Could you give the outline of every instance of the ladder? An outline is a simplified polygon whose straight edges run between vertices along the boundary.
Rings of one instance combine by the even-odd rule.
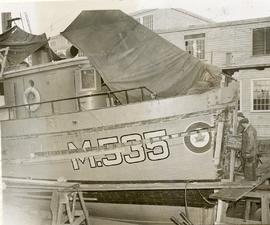
[[[75,186],[70,187],[72,188],[66,188],[55,190],[53,192],[50,206],[52,214],[52,225],[62,225],[66,224],[73,225],[81,225],[84,221],[86,225],[91,225],[89,217],[89,213],[86,207],[82,192],[78,190],[79,186],[77,185]],[[78,205],[80,205],[80,209],[77,209]]]

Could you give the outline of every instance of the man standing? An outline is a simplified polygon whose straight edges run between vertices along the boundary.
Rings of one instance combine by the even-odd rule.
[[[242,129],[242,152],[241,150],[243,161],[243,166],[244,176],[246,180],[252,181],[256,180],[256,169],[258,165],[258,160],[257,137],[257,133],[255,128],[250,124],[248,118],[244,118],[239,121],[239,125]]]

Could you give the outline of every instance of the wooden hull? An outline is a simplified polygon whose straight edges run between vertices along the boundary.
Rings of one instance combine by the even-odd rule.
[[[201,95],[178,97],[144,102],[115,107],[45,117],[3,121],[2,128],[3,176],[18,177],[30,177],[36,179],[56,179],[63,177],[68,180],[103,181],[187,180],[217,180],[217,163],[214,159],[215,155],[215,140],[217,132],[217,126],[216,115],[225,109],[224,102],[228,105],[232,99],[227,97],[218,101],[217,98],[222,98],[221,90],[215,90]],[[212,128],[203,133],[188,135],[186,132],[203,128]],[[216,99],[213,103],[211,99]]]
[[[57,179],[60,177],[64,177],[69,180],[108,181],[169,180],[195,180],[216,179],[216,168],[213,161],[214,147],[213,138],[214,132],[207,133],[206,147],[202,147],[202,152],[198,153],[186,146],[185,139],[182,137],[155,142],[143,145],[135,145],[109,150],[110,154],[105,154],[109,151],[104,150],[102,154],[90,151],[85,153],[63,156],[61,158],[43,157],[26,160],[21,163],[13,161],[3,165],[3,173],[5,176],[20,177],[31,177],[35,179]],[[197,122],[194,122],[194,118],[183,119],[178,117],[172,118],[167,121],[160,121],[157,123],[149,123],[146,125],[132,125],[121,128],[113,129],[97,132],[92,132],[88,129],[84,130],[82,135],[75,131],[72,135],[62,136],[61,139],[66,141],[70,149],[74,149],[78,146],[84,143],[84,148],[90,147],[94,141],[112,143],[121,141],[123,143],[129,140],[141,140],[151,135],[155,137],[170,135],[181,131],[183,132],[192,124],[200,122],[210,126],[214,124],[212,114],[208,115],[196,116]],[[193,165],[200,165],[199,167]]]

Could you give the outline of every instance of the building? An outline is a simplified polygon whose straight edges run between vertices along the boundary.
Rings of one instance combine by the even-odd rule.
[[[196,25],[203,25],[215,22],[211,20],[198,15],[179,8],[169,8],[167,9],[151,9],[138,11],[130,14],[130,15],[134,18],[139,22],[148,28],[155,31],[160,30],[168,29],[172,29],[182,27],[186,27]]]
[[[270,17],[263,18],[203,25],[185,28],[158,31],[159,34],[171,42],[183,49],[185,49],[195,56],[206,62],[225,68],[232,66],[250,66],[270,63]],[[263,137],[270,136],[270,99],[269,95],[270,89],[270,69],[259,70],[253,69],[248,70],[242,70],[233,75],[240,81],[240,110],[248,117],[258,130],[258,136]]]
[[[181,19],[181,13],[175,18],[175,9],[158,9],[144,12],[138,12],[132,14],[135,19],[140,18],[140,22],[143,22],[142,18],[151,14],[153,15],[152,27],[154,31],[178,47],[187,51],[191,54],[208,63],[216,65],[222,68],[233,68],[238,67],[251,68],[256,67],[265,68],[261,65],[266,65],[266,67],[270,65],[270,17],[227,22],[222,22],[216,23],[212,21],[202,20],[196,20],[191,16],[186,18],[186,15],[194,15],[190,13],[182,13],[183,19]],[[260,138],[270,138],[270,69],[266,68],[262,70],[254,69],[249,69],[241,70],[233,75],[240,81],[240,97],[239,110],[243,112],[257,129]],[[176,21],[167,22],[170,18],[182,20],[183,24],[178,25]]]

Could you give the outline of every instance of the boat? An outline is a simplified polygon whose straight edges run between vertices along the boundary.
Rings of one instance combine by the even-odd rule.
[[[49,60],[53,54],[46,41],[46,36],[32,36],[25,51],[29,53],[20,58],[13,47],[19,44],[5,46],[9,42],[4,39],[17,33],[30,36],[16,26],[0,36],[0,47],[8,47],[7,62],[17,66],[4,70],[1,81],[3,82],[5,103],[0,109],[1,117],[2,153],[2,176],[7,186],[13,184],[11,189],[22,188],[22,192],[13,194],[15,204],[30,205],[37,209],[49,210],[52,191],[31,190],[23,185],[28,182],[70,182],[82,185],[85,202],[92,215],[97,218],[106,218],[120,223],[143,224],[172,224],[170,218],[179,214],[179,209],[188,212],[190,220],[195,224],[214,224],[215,204],[207,198],[216,190],[225,186],[222,181],[229,178],[229,167],[224,133],[234,133],[238,96],[238,84],[211,65],[207,65],[175,46],[141,25],[137,21],[118,10],[99,10],[97,11],[83,11],[62,34],[78,49],[86,56],[63,59],[56,58]],[[21,65],[21,59],[32,55],[33,66]]]

